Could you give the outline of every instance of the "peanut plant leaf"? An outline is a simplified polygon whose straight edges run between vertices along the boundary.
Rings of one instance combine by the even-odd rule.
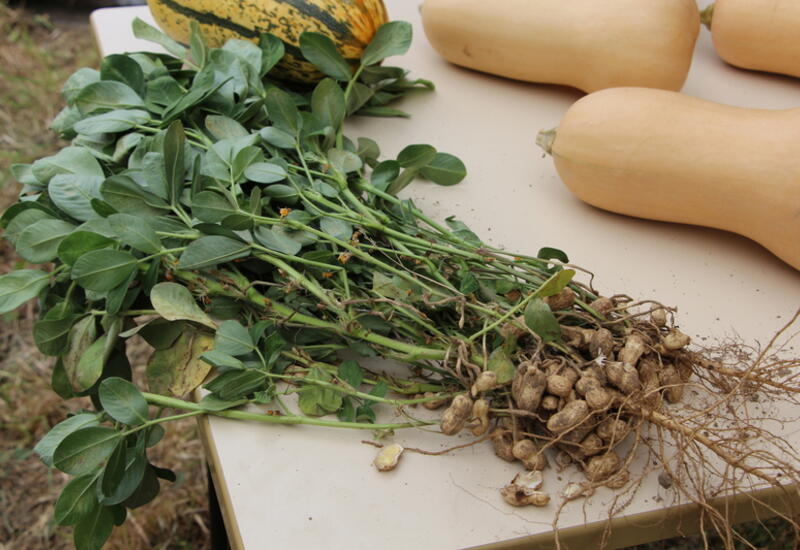
[[[131,214],[121,213],[111,215],[107,218],[118,238],[125,244],[135,249],[148,254],[154,254],[161,250],[161,242],[155,231],[148,222],[140,217]]]
[[[169,321],[186,320],[196,322],[216,330],[216,325],[207,314],[200,309],[190,291],[185,287],[179,284],[170,282],[164,282],[156,285],[151,289],[150,299],[153,306],[160,316]]]
[[[461,160],[453,155],[446,153],[437,152],[433,159],[425,166],[420,171],[421,175],[433,182],[439,185],[448,186],[457,184],[463,180],[467,174],[466,168]]]
[[[74,525],[84,517],[91,513],[98,504],[95,494],[95,484],[98,478],[97,474],[93,473],[75,477],[62,490],[54,506],[54,522],[58,525]]]
[[[59,244],[57,251],[58,258],[66,265],[74,265],[78,258],[89,251],[107,248],[115,244],[116,241],[108,237],[95,233],[89,231],[75,230],[63,239]]]
[[[202,237],[192,242],[183,252],[180,257],[178,267],[179,269],[194,270],[213,266],[250,255],[250,245],[228,237],[216,235]]]
[[[403,21],[392,21],[383,24],[377,31],[373,38],[365,49],[361,57],[361,63],[366,66],[373,65],[388,57],[392,56],[401,55],[407,52],[411,44],[413,31],[410,23]]]
[[[125,282],[138,265],[138,259],[128,252],[109,249],[88,251],[78,259],[72,267],[71,278],[84,288],[98,292],[107,292]]]
[[[100,402],[105,412],[115,420],[127,425],[137,426],[148,421],[148,406],[146,400],[136,386],[130,382],[118,377],[111,377],[103,380],[100,384],[98,394]]]
[[[215,339],[214,350],[233,356],[238,356],[245,355],[254,351],[255,346],[247,328],[235,320],[227,320],[220,325],[217,330]]]
[[[100,111],[133,108],[144,108],[145,104],[141,97],[127,85],[116,81],[100,81],[88,85],[79,92],[75,99],[75,105],[84,116]]]
[[[25,269],[20,269],[4,275],[0,276],[0,314],[12,311],[24,303],[38,295],[48,285],[50,278],[49,274],[41,270]]]
[[[557,342],[561,340],[561,329],[559,324],[546,302],[540,298],[534,298],[527,305],[524,312],[524,317],[526,325],[535,333],[541,337],[544,342]]]
[[[347,82],[352,76],[352,69],[349,64],[338,50],[334,42],[327,36],[320,33],[312,32],[303,32],[300,37],[300,49],[304,57],[324,73],[329,76],[337,80]]]
[[[213,338],[208,334],[187,330],[180,335],[170,348],[155,351],[151,356],[146,369],[148,384],[152,392],[163,394],[171,393],[176,396],[182,396],[199,386],[210,372],[210,365],[199,358],[213,347]]]
[[[555,295],[561,292],[569,283],[573,278],[576,273],[575,270],[569,269],[565,269],[557,272],[544,282],[536,291],[536,296],[543,298]]]
[[[89,473],[96,468],[110,456],[121,437],[121,432],[109,427],[97,426],[89,426],[68,434],[55,450],[54,455],[54,466],[65,473],[75,475],[81,475]]]
[[[52,428],[36,445],[33,450],[47,466],[53,467],[53,455],[55,450],[64,438],[73,432],[86,427],[95,426],[99,426],[99,420],[97,415],[93,413],[82,413],[67,418]]]
[[[70,382],[74,390],[78,392],[82,392],[91,388],[102,375],[107,357],[106,353],[107,335],[103,335],[88,346],[83,354],[79,356],[77,363],[68,367],[65,362],[65,368]]]
[[[73,539],[76,550],[101,550],[101,549],[110,536],[114,526],[114,517],[109,508],[104,506],[96,506],[89,515],[85,516],[76,524],[73,534]]]
[[[507,352],[503,347],[498,347],[489,354],[487,369],[497,374],[497,384],[504,384],[510,381],[514,378],[515,370],[514,364]]]

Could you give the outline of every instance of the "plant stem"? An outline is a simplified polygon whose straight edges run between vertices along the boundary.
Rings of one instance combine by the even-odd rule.
[[[201,404],[155,394],[143,392],[144,396],[149,404],[189,411],[189,413],[159,419],[159,422],[203,414],[232,419],[254,421],[269,424],[291,425],[296,424],[366,430],[387,430],[417,427],[435,424],[435,422],[419,421],[404,423],[392,423],[378,424],[334,421],[302,416],[273,416],[265,414],[236,410],[215,411],[204,409]],[[130,433],[137,431],[146,425],[132,429]],[[158,423],[154,421],[150,423]]]

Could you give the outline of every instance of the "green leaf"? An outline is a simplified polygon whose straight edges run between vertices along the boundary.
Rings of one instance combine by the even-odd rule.
[[[295,137],[299,135],[302,124],[302,120],[295,104],[291,97],[285,92],[277,88],[273,88],[266,94],[265,101],[265,105],[270,119],[275,127]]]
[[[60,319],[45,319],[37,321],[34,326],[33,333],[35,343],[40,352],[46,355],[57,356],[61,354],[66,343],[69,332],[75,319],[74,316],[70,316]]]
[[[34,223],[20,233],[15,243],[17,255],[32,263],[43,263],[51,261],[56,258],[59,245],[61,241],[75,229],[74,225],[64,221],[55,219],[43,219]]]
[[[394,160],[386,160],[378,164],[373,171],[371,175],[371,185],[384,192],[399,175],[400,171],[400,166],[398,162]]]
[[[119,213],[108,216],[109,223],[119,239],[125,244],[135,249],[148,254],[154,254],[160,251],[162,247],[160,240],[155,231],[145,220],[131,214]]]
[[[381,380],[370,390],[369,394],[374,396],[384,398],[388,390],[388,386],[385,381]]]
[[[75,105],[82,114],[86,115],[101,111],[133,108],[131,109],[145,108],[144,102],[138,94],[126,84],[114,81],[101,81],[90,84],[78,93],[75,99]]]
[[[207,115],[205,119],[205,125],[207,130],[211,133],[214,138],[218,140],[241,137],[249,135],[249,132],[238,122],[230,117],[219,115]]]
[[[132,26],[134,37],[155,43],[163,47],[168,52],[174,56],[183,59],[186,57],[186,49],[176,41],[170,38],[158,29],[136,17],[133,22]]]
[[[280,165],[268,162],[258,162],[248,166],[244,171],[244,176],[250,181],[267,184],[284,180],[287,176],[285,169]]]
[[[223,196],[212,191],[201,191],[192,199],[192,214],[201,221],[212,223],[218,223],[227,217],[239,213],[238,208],[231,206],[230,202]]]
[[[148,421],[148,406],[146,400],[133,383],[117,377],[103,379],[99,387],[99,399],[105,412],[117,421],[130,426],[138,426]]]
[[[352,360],[346,360],[341,363],[338,368],[337,373],[338,378],[356,389],[359,388],[363,381],[364,374],[363,370],[357,362]]]
[[[92,250],[97,250],[109,247],[117,243],[112,239],[92,232],[76,230],[62,240],[59,244],[57,251],[58,258],[65,264],[70,266],[74,264],[80,256]]]
[[[218,376],[204,386],[209,391],[213,393],[224,401],[232,401],[246,396],[264,388],[265,387],[266,377],[265,373],[256,369],[245,369],[243,370],[232,370],[224,373]]]
[[[240,360],[232,356],[217,350],[210,350],[202,355],[201,359],[205,362],[216,368],[228,370],[233,369],[244,369],[245,367],[244,363]]]
[[[325,74],[337,80],[346,82],[350,80],[352,76],[352,69],[348,63],[341,54],[332,40],[327,36],[320,33],[312,32],[303,32],[300,37],[300,47],[303,57],[309,61]]]
[[[339,219],[327,217],[320,218],[320,229],[324,232],[338,239],[349,242],[353,233],[353,228],[351,224]]]
[[[82,392],[91,388],[101,377],[107,357],[106,349],[108,341],[107,335],[103,335],[89,345],[85,352],[79,357],[74,369],[70,369],[65,365],[70,382],[74,390],[78,392]]]
[[[295,138],[291,134],[272,126],[271,126],[260,129],[259,134],[263,140],[273,146],[284,149],[293,149],[295,146]]]
[[[406,168],[421,168],[431,163],[435,158],[437,154],[435,147],[425,144],[416,144],[407,146],[398,154],[397,160],[401,167]]]
[[[344,93],[338,83],[330,79],[323,79],[316,87],[311,97],[311,106],[313,114],[325,125],[331,127],[335,130],[339,128],[344,120],[346,112],[346,105]]]
[[[465,295],[473,294],[475,292],[479,289],[479,284],[477,279],[471,272],[467,272],[463,274],[460,282],[459,289],[460,292]]]
[[[136,508],[144,505],[150,502],[157,496],[160,489],[159,483],[154,468],[150,465],[146,463],[141,482],[131,496],[122,503],[125,507],[132,508]]]
[[[259,226],[253,233],[258,243],[267,248],[292,256],[296,255],[302,248],[302,243],[287,236],[276,228],[270,228]]]
[[[48,187],[48,191],[50,198],[57,207],[73,218],[82,221],[86,221],[97,216],[91,204],[91,199],[102,199],[100,188],[104,179],[100,177],[89,177],[72,174],[58,174],[51,178]]]
[[[333,148],[328,151],[328,157],[331,165],[340,173],[345,174],[359,170],[363,165],[361,158],[353,152],[334,148]]]
[[[68,378],[61,358],[57,358],[53,367],[51,375],[50,385],[53,391],[60,397],[66,400],[75,397],[75,393],[71,386]]]
[[[379,28],[367,47],[365,49],[361,57],[362,64],[366,66],[378,63],[387,57],[405,54],[408,50],[412,41],[412,27],[410,23],[403,21],[392,21],[384,24]]]
[[[76,475],[81,475],[92,472],[96,468],[110,456],[122,436],[121,432],[109,427],[95,426],[89,426],[71,433],[56,447],[54,454],[54,466],[65,473]]]
[[[74,124],[73,128],[76,132],[84,134],[117,133],[129,130],[139,125],[147,123],[150,117],[146,111],[141,110],[120,109],[96,115],[82,119]]]
[[[123,251],[108,249],[88,251],[80,257],[72,267],[71,278],[84,288],[98,292],[106,292],[118,286],[127,280],[131,273],[137,269],[138,261],[132,254]]]
[[[561,330],[558,322],[546,302],[540,298],[534,298],[527,304],[524,314],[525,323],[532,331],[541,337],[544,342],[557,342],[561,340]]]
[[[47,466],[53,467],[53,455],[55,450],[65,437],[78,430],[87,427],[99,425],[99,420],[97,415],[93,413],[82,413],[67,418],[52,428],[36,445],[33,450]]]
[[[167,130],[163,142],[163,156],[165,165],[167,190],[168,190],[167,198],[172,205],[176,205],[182,192],[184,184],[185,164],[184,158],[185,146],[185,132],[182,124],[179,120],[172,123]]]
[[[119,212],[132,213],[137,215],[162,216],[170,209],[165,201],[155,194],[150,192],[142,187],[128,175],[121,174],[110,177],[103,181],[100,190],[103,199],[111,205]]]
[[[95,340],[97,333],[95,319],[93,315],[87,315],[73,325],[68,336],[64,353],[61,357],[65,372],[72,388],[76,388],[87,384],[79,382],[79,364],[81,359]],[[90,387],[94,381],[90,381],[86,387]]]
[[[363,116],[367,116],[389,118],[410,118],[411,115],[407,112],[402,110],[383,106],[378,106],[368,105],[358,110],[358,115]]]
[[[356,422],[356,410],[353,404],[352,399],[344,395],[342,406],[337,412],[337,418],[342,422]]]
[[[169,321],[184,320],[193,321],[216,330],[216,324],[199,307],[190,291],[182,285],[169,282],[164,282],[156,285],[151,289],[150,299],[154,308],[161,317]]]
[[[190,21],[190,48],[191,56],[195,63],[201,68],[206,65],[208,58],[208,48],[202,35],[199,23],[195,18]]]
[[[567,269],[558,271],[547,280],[542,285],[536,292],[536,295],[541,298],[555,295],[561,292],[570,282],[576,273],[575,270]]]
[[[147,460],[145,452],[146,437],[140,433],[135,446],[127,448],[125,454],[125,469],[120,479],[112,491],[104,490],[104,497],[101,502],[106,505],[115,505],[126,501],[136,490],[142,482],[147,464]]]
[[[112,54],[107,56],[101,61],[100,74],[100,80],[112,80],[120,82],[127,85],[141,96],[145,91],[144,73],[140,65],[128,55],[118,54]]]
[[[44,271],[28,269],[24,269],[14,271],[0,277],[0,314],[7,313],[15,309],[19,306],[38,295],[42,290],[48,286],[50,275]]]
[[[53,519],[56,525],[74,525],[84,518],[91,514],[98,505],[95,495],[95,484],[97,480],[97,475],[93,473],[80,476],[70,480],[62,490],[54,506],[54,515]]]
[[[357,139],[358,146],[357,147],[357,154],[366,161],[373,161],[378,159],[380,155],[380,149],[378,143],[371,139],[363,136]]]
[[[467,173],[464,165],[462,161],[453,155],[446,153],[437,153],[431,162],[422,168],[420,172],[424,177],[437,184],[445,186],[455,185],[463,180]]]
[[[245,355],[254,351],[255,347],[247,328],[237,321],[233,320],[223,321],[217,330],[215,340],[214,349],[220,352],[235,356]]]
[[[262,33],[259,40],[259,46],[262,51],[262,61],[260,75],[262,78],[284,57],[285,49],[283,42],[278,38],[272,34]]]
[[[365,105],[375,93],[373,89],[359,82],[355,82],[351,88],[351,92],[347,99],[347,111],[348,115],[355,113]]]
[[[542,247],[537,254],[537,258],[548,260],[555,259],[563,263],[569,263],[569,259],[566,253],[558,249],[547,247]]]
[[[513,362],[506,351],[503,347],[498,347],[491,352],[488,359],[487,370],[495,372],[497,376],[497,384],[504,384],[512,380],[515,374],[515,367]]]
[[[48,219],[54,219],[51,214],[41,209],[35,208],[29,208],[17,213],[13,218],[9,218],[3,237],[15,245],[17,237],[28,227],[41,220]],[[27,204],[28,203],[18,203],[13,206]]]
[[[202,237],[192,242],[181,255],[179,260],[178,269],[194,270],[213,266],[250,255],[250,245],[227,237],[214,235]]]
[[[33,163],[31,170],[36,179],[44,184],[48,183],[54,176],[61,174],[71,174],[87,178],[104,178],[104,173],[99,163],[87,148],[72,146],[61,149],[56,155],[37,160]]]
[[[76,97],[84,88],[90,84],[100,80],[100,72],[94,69],[88,68],[81,68],[71,75],[64,84],[61,90],[62,95],[67,104],[73,104]]]
[[[81,519],[74,528],[73,537],[76,550],[101,550],[103,546],[110,536],[114,526],[114,517],[109,508],[102,506],[98,506],[88,515]]]
[[[453,216],[449,216],[445,221],[447,225],[452,231],[454,236],[455,236],[469,244],[476,246],[481,246],[482,243],[479,237],[473,232],[462,222],[458,220]]]
[[[335,412],[342,406],[342,394],[332,389],[321,387],[312,383],[314,381],[331,382],[332,376],[321,368],[314,366],[303,380],[309,382],[300,388],[299,393],[298,405],[303,413],[310,416],[319,416]]]
[[[122,480],[125,474],[126,464],[127,446],[125,438],[122,438],[117,445],[107,462],[100,476],[99,482],[98,493],[103,503],[107,497],[113,495],[116,489]]]

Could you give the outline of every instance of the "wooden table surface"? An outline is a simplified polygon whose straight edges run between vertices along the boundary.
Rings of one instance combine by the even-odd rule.
[[[387,0],[390,16],[413,22],[416,40],[408,55],[394,61],[437,84],[437,92],[416,94],[399,106],[412,114],[411,120],[359,119],[350,123],[349,134],[372,136],[388,156],[409,143],[429,143],[464,159],[470,176],[456,188],[444,188],[418,181],[406,191],[421,207],[440,219],[453,213],[491,243],[532,255],[543,245],[565,249],[573,262],[595,272],[595,286],[609,295],[619,292],[678,306],[681,329],[695,337],[723,338],[737,334],[749,342],[768,339],[800,306],[800,274],[748,239],[716,230],[627,218],[591,208],[574,198],[559,181],[550,159],[543,156],[534,143],[538,130],[556,126],[565,110],[583,94],[569,88],[518,83],[457,68],[440,59],[426,41],[418,17],[418,0]],[[510,509],[497,492],[519,469],[495,458],[487,443],[441,457],[407,454],[396,471],[379,475],[371,465],[376,449],[361,443],[363,433],[307,427],[271,427],[213,418],[201,422],[210,464],[223,505],[228,532],[234,548],[439,549],[489,545],[493,548],[552,547],[553,504],[545,508]],[[725,65],[714,53],[708,31],[702,29],[685,94],[746,107],[787,108],[800,105],[800,81],[743,71]],[[626,510],[613,524],[612,546],[620,547],[696,530],[697,513],[692,507],[665,507],[672,496],[657,484],[655,474],[648,477]],[[560,530],[571,548],[588,548],[603,526],[611,493],[602,490],[589,500],[570,504],[561,515]],[[134,16],[150,20],[146,7],[99,9],[91,18],[103,54],[154,48],[133,38],[129,27]],[[400,444],[434,450],[459,442],[427,431],[409,431],[393,436]],[[551,469],[546,476],[545,489],[555,494],[569,479],[582,477],[571,469],[558,474]],[[752,518],[753,508],[740,505],[738,519]],[[799,412],[777,408],[766,413],[779,415]],[[797,433],[789,436],[800,445]]]

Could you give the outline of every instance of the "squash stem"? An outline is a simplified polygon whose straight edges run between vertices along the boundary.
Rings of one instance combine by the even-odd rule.
[[[713,3],[700,12],[700,20],[703,25],[710,30],[711,28],[714,10],[715,4]]]
[[[536,140],[536,144],[545,151],[546,154],[552,155],[552,149],[553,143],[556,137],[557,132],[557,128],[553,128],[549,130],[541,130],[537,136]]]

